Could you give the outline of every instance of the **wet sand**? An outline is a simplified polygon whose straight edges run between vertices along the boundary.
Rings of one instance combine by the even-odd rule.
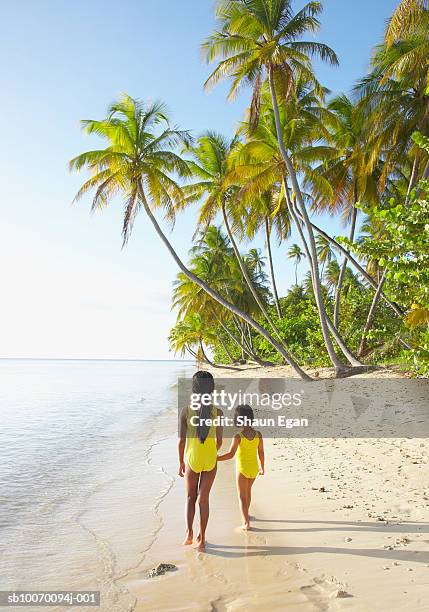
[[[184,481],[177,478],[176,437],[173,435],[154,446],[150,460],[166,483],[166,489],[155,508],[156,526],[151,543],[144,552],[139,565],[117,582],[117,587],[128,592],[134,610],[180,611],[295,610],[304,612],[314,610],[394,611],[427,609],[429,589],[429,478],[428,465],[429,445],[425,439],[295,439],[266,441],[266,475],[258,478],[254,486],[252,532],[244,533],[237,529],[240,521],[235,489],[233,461],[220,464],[212,495],[207,552],[202,554],[181,545],[184,533]],[[146,577],[147,570],[161,562],[177,565],[177,570],[152,579]],[[263,368],[256,375],[271,376],[290,375],[286,368]],[[385,371],[364,376],[389,378],[399,376],[393,372]],[[256,372],[247,370],[238,374],[255,376]],[[217,375],[231,376],[231,372],[216,371]]]

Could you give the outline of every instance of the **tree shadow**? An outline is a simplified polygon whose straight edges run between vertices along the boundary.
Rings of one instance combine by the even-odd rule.
[[[206,550],[206,554],[227,558],[242,558],[276,556],[288,556],[319,553],[328,554],[336,554],[358,556],[395,561],[429,563],[429,552],[399,549],[390,550],[382,549],[368,549],[329,547],[318,546],[302,547],[273,546],[265,544],[259,545],[235,545],[209,544]]]
[[[280,532],[284,533],[291,532],[304,532],[345,531],[361,532],[365,530],[376,531],[386,533],[429,533],[429,523],[423,522],[403,522],[399,523],[378,521],[374,522],[364,521],[359,522],[349,521],[321,521],[274,519],[252,518],[252,522],[282,524],[303,525],[303,527],[277,528],[259,527],[253,527],[251,531],[268,533],[273,532]],[[318,526],[311,527],[312,523]]]
[[[235,558],[265,556],[286,556],[319,553],[349,555],[383,559],[389,561],[415,562],[429,564],[429,551],[419,551],[403,548],[384,549],[317,546],[300,547],[294,546],[273,546],[266,544],[256,545],[250,544],[237,545],[210,544],[206,550],[207,554],[228,558]],[[309,520],[271,519],[252,517],[252,522],[260,523],[288,524],[292,527],[253,527],[249,533],[249,537],[254,533],[263,533],[280,532],[285,533],[341,531],[363,532],[367,531],[396,534],[413,533],[429,533],[429,523],[423,522],[406,522],[385,524],[381,522],[361,522],[334,520],[327,521]]]

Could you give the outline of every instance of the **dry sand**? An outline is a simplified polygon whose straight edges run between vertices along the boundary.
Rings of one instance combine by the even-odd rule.
[[[202,554],[180,544],[183,537],[184,482],[177,477],[176,438],[174,434],[154,447],[151,462],[158,466],[169,492],[160,499],[156,510],[158,527],[140,565],[117,584],[135,598],[134,611],[187,611],[344,610],[382,612],[429,610],[429,478],[428,465],[429,445],[426,439],[294,439],[266,441],[266,475],[257,479],[254,488],[252,532],[244,533],[236,528],[240,521],[235,491],[233,462],[220,463],[212,495],[207,552]],[[240,370],[239,376],[292,376],[287,367]],[[178,570],[147,580],[146,570],[160,562],[174,563]],[[401,376],[393,371],[386,370],[360,376],[390,378]],[[215,370],[217,376],[234,376],[230,370]],[[330,377],[330,370],[319,370],[320,377]]]

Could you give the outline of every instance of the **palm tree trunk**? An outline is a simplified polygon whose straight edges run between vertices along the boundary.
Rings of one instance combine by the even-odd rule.
[[[279,353],[300,377],[304,380],[310,381],[312,379],[298,364],[290,355],[287,350],[272,337],[267,330],[266,330],[248,315],[240,309],[226,300],[219,294],[186,267],[163,232],[151,210],[146,199],[142,185],[139,185],[140,198],[146,213],[155,230],[181,271],[193,282],[200,287],[217,302],[254,328],[256,332],[263,336]]]
[[[198,356],[196,352],[195,352],[187,345],[186,344],[186,349],[190,354],[192,356],[198,360]]]
[[[250,327],[247,323],[246,325],[248,336],[248,342],[251,349],[253,352],[253,341]]]
[[[415,186],[417,181],[418,176],[419,164],[419,156],[417,152],[414,158],[414,159],[412,171],[408,188],[406,197],[406,201],[408,201],[412,190]]]
[[[256,360],[258,360],[258,358],[251,349],[250,345],[248,345],[247,340],[244,338],[245,341],[242,343],[228,327],[217,313],[214,308],[211,308],[211,313],[214,318],[231,339],[231,340],[237,344],[241,351],[243,357],[243,350],[251,357]],[[236,320],[233,320],[236,325],[237,326]],[[243,331],[238,329],[239,333]],[[230,355],[232,362],[234,360]],[[262,360],[260,363],[262,364]]]
[[[298,286],[297,277],[298,263],[299,263],[297,258],[295,265],[295,285]]]
[[[246,347],[246,343],[242,344],[238,338],[233,333],[222,320],[217,317],[219,323],[224,330],[237,345],[242,352],[242,356],[244,351],[255,361],[260,365],[274,365],[271,363],[265,362],[258,357],[251,349]]]
[[[285,178],[283,176],[283,183],[287,205],[291,216],[296,226],[302,242],[307,259],[308,258],[310,266],[310,273],[312,278],[313,286],[314,286],[313,278],[314,270],[312,263],[312,257],[296,211],[290,199],[288,186]],[[332,323],[329,316],[326,313],[326,322],[330,332],[331,332],[334,337],[339,348],[352,366],[359,366],[363,365],[359,361],[348,348],[344,341]]]
[[[346,271],[347,267],[347,259],[348,258],[344,257],[339,276],[335,294],[334,315],[334,319],[333,324],[338,330],[339,322],[339,313],[341,298],[341,293]],[[349,236],[350,241],[353,241],[356,226],[357,212],[355,205],[353,205],[350,233]],[[355,202],[356,200],[356,188],[355,190]]]
[[[269,315],[260,297],[254,287],[240,253],[231,230],[228,219],[224,203],[222,201],[222,212],[225,226],[238,263],[243,276],[248,287],[252,295],[255,300],[268,323],[280,341],[281,345],[285,345],[279,331]]]
[[[221,344],[231,363],[235,362],[234,361],[234,359],[229,350],[226,344],[226,343],[220,335],[218,335],[218,339]]]
[[[345,255],[349,262],[376,291],[378,287],[377,281],[366,272],[366,271],[357,261],[345,247],[338,242],[326,232],[312,222],[312,226],[315,231],[325,238],[343,254]],[[381,297],[400,318],[404,315],[404,311],[396,304],[390,301],[384,293],[382,293]]]
[[[325,344],[329,357],[337,373],[340,374],[348,368],[345,365],[337,356],[330,336],[326,318],[326,313],[323,302],[319,273],[316,246],[314,236],[311,225],[299,186],[295,170],[286,150],[283,139],[279,111],[272,70],[271,66],[268,72],[277,136],[280,151],[291,179],[293,189],[301,211],[309,240],[310,252],[312,256],[312,266],[313,270],[312,277],[314,293]]]
[[[425,167],[421,180],[427,180],[429,177],[429,160],[428,160]],[[422,191],[422,189],[420,188],[418,188],[416,194],[417,197],[419,197]]]
[[[240,369],[232,366],[223,365],[219,365],[210,360],[207,355],[204,349],[202,340],[200,339],[199,341],[201,353],[205,362],[211,366],[215,368],[222,369],[227,369],[237,371]]]
[[[270,274],[273,293],[275,303],[277,312],[279,319],[282,319],[282,314],[277,289],[274,271],[272,256],[270,236],[270,230],[268,218],[269,217],[265,216],[265,228],[266,238],[267,252],[269,264]]]
[[[366,337],[372,326],[374,318],[377,305],[380,299],[382,290],[386,279],[386,269],[385,269],[380,280],[378,287],[374,295],[368,314],[365,326],[363,331],[362,336],[358,350],[358,357],[363,356],[365,349]]]

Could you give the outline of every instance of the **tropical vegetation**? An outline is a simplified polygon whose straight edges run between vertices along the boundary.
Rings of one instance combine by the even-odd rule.
[[[210,130],[198,135],[174,127],[162,102],[149,104],[125,94],[109,108],[105,119],[82,121],[84,130],[101,138],[106,146],[80,154],[69,163],[71,171],[88,170],[90,174],[76,196],[77,200],[93,192],[92,210],[102,209],[118,197],[124,201],[123,243],[128,242],[136,215],[142,210],[179,268],[173,291],[173,305],[178,319],[169,336],[172,350],[210,364],[233,368],[247,362],[263,365],[286,363],[303,379],[312,379],[308,369],[332,365],[337,376],[347,376],[380,364],[393,363],[425,376],[429,371],[429,6],[428,0],[402,0],[387,24],[384,38],[374,49],[369,73],[361,78],[352,92],[333,95],[317,79],[311,60],[315,57],[334,66],[340,63],[333,49],[313,38],[319,28],[323,2],[311,1],[295,13],[292,0],[217,0],[215,30],[201,45],[211,70],[205,85],[209,89],[224,79],[230,83],[229,99],[250,89],[250,106],[234,134],[223,135]],[[169,223],[187,206],[198,210],[194,236],[187,262],[181,259],[159,220],[160,212]],[[328,216],[339,219],[345,231],[339,237],[320,227]],[[286,263],[290,279],[273,257],[273,245]],[[279,289],[280,281],[290,288],[282,295]]]

